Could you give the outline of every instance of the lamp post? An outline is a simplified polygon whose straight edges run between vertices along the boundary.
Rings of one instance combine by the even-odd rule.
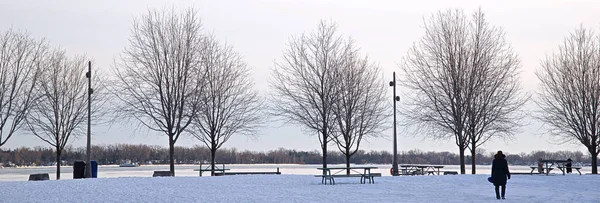
[[[396,102],[400,100],[400,96],[396,96],[396,81],[395,72],[393,72],[393,80],[389,83],[393,88],[393,139],[393,159],[392,174],[393,176],[397,176],[399,175],[398,171],[397,152],[397,143],[396,122]]]
[[[91,61],[88,61],[88,71],[86,74],[86,78],[88,78],[88,115],[87,138],[86,157],[85,178],[92,178],[91,161],[91,110],[91,95],[93,91],[91,87]]]

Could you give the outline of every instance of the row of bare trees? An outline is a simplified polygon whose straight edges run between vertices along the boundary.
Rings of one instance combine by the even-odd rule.
[[[95,74],[93,109],[95,123],[101,123],[107,112],[112,112],[125,122],[134,121],[145,127],[165,134],[168,138],[170,170],[174,174],[174,149],[180,136],[192,135],[210,149],[213,168],[217,150],[234,134],[254,135],[265,120],[263,100],[253,88],[253,83],[248,77],[250,69],[239,54],[231,47],[205,32],[197,12],[191,9],[180,12],[173,9],[153,10],[134,20],[128,46],[112,67],[115,76],[112,82]],[[407,126],[412,126],[427,137],[454,140],[459,149],[461,173],[465,173],[465,150],[469,150],[474,174],[478,148],[491,139],[511,138],[522,125],[525,114],[522,108],[530,97],[521,87],[518,76],[519,59],[505,39],[505,33],[500,27],[489,25],[482,10],[477,10],[470,18],[459,9],[438,12],[424,23],[425,36],[410,48],[400,67],[403,72],[401,83],[405,89],[403,114]],[[362,141],[378,136],[388,127],[385,122],[390,113],[385,98],[385,85],[380,68],[360,51],[354,41],[339,34],[335,23],[322,21],[313,33],[291,37],[282,57],[272,68],[270,115],[301,126],[307,133],[317,135],[321,145],[323,166],[327,167],[327,147],[334,144],[344,156],[348,167],[352,156],[358,152]],[[56,148],[57,160],[72,135],[80,134],[87,111],[86,87],[83,76],[86,64],[84,56],[68,57],[64,50],[50,48],[46,41],[33,39],[27,34],[9,30],[1,35],[0,76],[0,147],[23,125],[30,132]],[[597,173],[596,163],[600,141],[598,134],[600,71],[600,36],[581,28],[565,41],[558,53],[546,59],[537,75],[542,83],[542,89],[536,102],[542,111],[538,117],[552,128],[551,133],[584,144],[592,157],[593,173]],[[106,104],[114,96],[119,101],[107,109]]]
[[[254,135],[265,119],[262,100],[253,89],[253,83],[247,76],[250,70],[239,54],[229,45],[220,43],[215,37],[205,32],[196,11],[189,9],[182,12],[168,10],[149,10],[147,14],[134,19],[128,46],[113,67],[116,78],[108,84],[106,78],[96,78],[93,110],[95,123],[101,120],[101,115],[113,109],[117,119],[125,118],[125,123],[132,120],[154,131],[164,132],[168,138],[170,169],[174,175],[174,154],[175,144],[182,134],[191,134],[206,145],[211,151],[211,162],[214,167],[217,150],[234,134]],[[384,101],[385,89],[379,83],[381,75],[379,67],[361,54],[351,38],[346,39],[336,34],[336,24],[323,21],[316,32],[291,39],[289,49],[284,53],[283,62],[276,64],[272,86],[275,90],[272,114],[307,126],[310,131],[320,133],[323,150],[323,165],[327,164],[327,145],[334,142],[346,157],[346,164],[350,165],[350,157],[358,151],[362,140],[368,137],[376,137],[383,129],[386,114]],[[45,48],[38,50],[42,56],[33,56],[28,60],[32,76],[20,79],[30,85],[30,89],[42,93],[30,95],[35,99],[15,103],[26,105],[16,111],[24,114],[16,119],[9,136],[19,127],[19,119],[26,120],[29,131],[56,148],[56,161],[61,160],[61,153],[72,135],[84,134],[81,130],[87,112],[85,80],[82,76],[85,65],[85,57],[68,58],[63,50],[47,52]],[[109,108],[101,108],[113,95],[120,101]],[[24,54],[39,54],[31,50],[20,50]],[[3,66],[7,71],[20,68]],[[57,167],[57,180],[60,169],[60,163]],[[32,45],[25,48],[37,48]]]
[[[273,113],[289,122],[303,126],[306,132],[310,134],[316,133],[321,145],[323,156],[322,166],[327,168],[327,148],[330,143],[335,143],[340,152],[346,156],[346,165],[350,167],[350,157],[359,150],[361,141],[369,137],[377,137],[384,128],[384,123],[386,115],[385,91],[380,68],[375,64],[369,61],[366,56],[362,56],[351,38],[345,39],[336,33],[337,25],[330,22],[322,21],[316,31],[296,37],[292,37],[281,61],[275,64],[271,86],[274,91],[273,98]]]
[[[115,113],[117,118],[132,119],[153,130],[164,132],[169,138],[170,171],[174,173],[174,145],[183,132],[192,134],[210,148],[214,162],[216,151],[235,133],[250,134],[262,123],[263,117],[259,111],[263,102],[252,88],[253,84],[248,78],[249,69],[232,47],[221,43],[215,37],[201,31],[202,25],[195,11],[190,9],[182,13],[171,10],[160,11],[152,10],[134,21],[130,43],[114,66],[115,80],[110,82],[100,74],[93,74],[93,88],[91,112],[95,124],[104,123],[107,113]],[[86,63],[86,56],[69,56],[61,48],[52,48],[43,40],[35,40],[26,33],[9,30],[1,35],[0,82],[0,104],[1,108],[0,147],[21,127],[55,148],[56,162],[60,163],[62,151],[71,140],[71,136],[83,135],[87,117],[88,91],[84,69],[92,63]],[[106,104],[114,96],[119,100],[108,108]],[[60,164],[57,164],[57,179],[60,179]]]
[[[18,130],[22,128],[55,148],[57,163],[61,158],[61,153],[69,142],[69,138],[75,134],[81,134],[84,122],[87,118],[88,89],[85,82],[84,71],[86,67],[85,56],[69,56],[64,49],[51,47],[45,40],[36,40],[27,33],[10,29],[0,34],[0,107],[2,111],[0,125],[0,146],[4,145],[9,138]],[[101,92],[91,98],[94,108],[100,109],[108,101],[108,97],[102,96],[103,84],[101,79],[96,75],[96,81],[100,81],[93,86]],[[57,165],[57,179],[60,179],[60,166]],[[93,115],[100,115],[101,111],[95,111]]]
[[[409,50],[405,63],[401,66],[405,76],[402,84],[411,91],[406,100],[406,108],[403,112],[410,124],[416,124],[421,132],[436,139],[454,138],[459,150],[460,159],[464,160],[464,150],[469,149],[471,153],[472,163],[475,163],[477,148],[492,138],[511,137],[521,124],[521,119],[524,115],[520,109],[528,98],[521,90],[518,76],[519,60],[505,40],[502,29],[489,25],[480,9],[469,18],[460,10],[449,10],[435,15],[425,22],[425,36]],[[465,163],[461,161],[461,173],[465,174]],[[472,164],[472,173],[475,173],[475,164]]]
[[[192,8],[180,13],[171,9],[162,11],[152,10],[134,21],[128,47],[124,52],[119,62],[114,66],[117,78],[113,91],[122,102],[119,108],[119,117],[132,119],[153,130],[165,133],[168,138],[170,169],[174,176],[174,154],[175,144],[182,134],[189,133],[205,144],[211,150],[211,162],[214,170],[216,151],[235,133],[253,135],[258,126],[265,120],[260,112],[263,102],[253,88],[253,83],[247,76],[250,70],[239,54],[229,45],[220,43],[215,37],[204,32],[201,20]]]
[[[480,8],[469,18],[460,10],[450,10],[437,13],[424,23],[425,35],[409,51],[405,61],[401,68],[404,72],[403,84],[407,91],[404,113],[407,125],[415,126],[418,132],[434,139],[453,139],[458,147],[461,164],[461,173],[465,173],[464,154],[465,149],[470,150],[472,161],[472,173],[475,173],[476,150],[490,139],[511,138],[523,124],[523,119],[526,115],[522,108],[531,97],[522,91],[518,76],[519,61],[517,56],[506,41],[504,32],[500,27],[490,26]],[[592,173],[597,175],[597,157],[600,150],[600,64],[600,35],[581,27],[567,37],[556,53],[543,60],[536,74],[542,85],[535,101],[540,110],[534,116],[549,126],[548,132],[566,142],[579,142],[587,148],[592,160]]]

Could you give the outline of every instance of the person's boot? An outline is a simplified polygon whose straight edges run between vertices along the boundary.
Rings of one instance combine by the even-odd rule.
[[[501,189],[501,198],[504,199],[505,199],[505,197],[506,185],[503,185]]]

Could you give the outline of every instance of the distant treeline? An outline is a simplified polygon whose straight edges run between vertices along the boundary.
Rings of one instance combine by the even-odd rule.
[[[217,163],[239,164],[257,164],[261,163],[282,164],[321,164],[322,156],[319,151],[300,151],[282,148],[265,152],[260,152],[225,148],[218,151],[216,159]],[[143,164],[151,163],[156,164],[168,164],[168,148],[160,146],[120,144],[96,146],[92,147],[93,157],[100,165],[119,164],[127,160]],[[56,154],[52,148],[35,147],[31,148],[24,147],[11,150],[0,150],[0,163],[5,166],[12,164],[19,166],[48,165],[54,163]],[[535,163],[539,158],[550,159],[564,159],[571,158],[574,162],[591,163],[590,156],[579,151],[559,151],[555,152],[533,151],[532,152],[515,154],[506,151],[508,162],[515,165],[527,165]],[[458,165],[459,159],[457,154],[449,152],[426,152],[417,149],[399,152],[398,160],[399,164],[425,164]],[[183,164],[192,164],[210,160],[210,151],[205,146],[194,146],[192,147],[175,147],[175,155],[176,163]],[[361,151],[352,156],[351,162],[357,164],[391,164],[393,159],[392,153],[385,151]],[[85,148],[66,147],[62,156],[63,164],[71,164],[77,160],[83,160],[85,155]],[[477,164],[490,164],[496,152],[486,152],[482,149],[477,155]],[[340,152],[332,151],[328,153],[328,164],[345,164],[345,158]],[[468,155],[465,159],[469,165],[471,160]]]

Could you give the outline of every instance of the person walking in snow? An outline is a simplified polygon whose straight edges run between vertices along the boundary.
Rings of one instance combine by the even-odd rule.
[[[505,199],[505,194],[507,179],[510,179],[510,174],[507,161],[506,162],[505,156],[502,151],[498,151],[496,155],[495,154],[494,159],[492,163],[492,169],[491,174],[493,183],[495,187],[495,192],[497,200],[498,199],[503,198],[501,199]],[[501,195],[499,190],[500,189],[501,186]]]

